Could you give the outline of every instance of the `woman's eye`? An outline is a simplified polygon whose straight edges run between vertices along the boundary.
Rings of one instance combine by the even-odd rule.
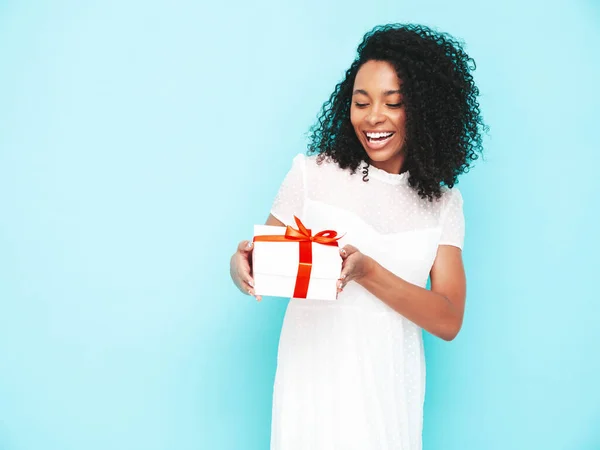
[[[356,102],[354,103],[357,108],[364,108],[368,106],[368,103],[362,103]],[[387,104],[388,107],[397,108],[404,106],[402,102],[399,103],[391,104]]]

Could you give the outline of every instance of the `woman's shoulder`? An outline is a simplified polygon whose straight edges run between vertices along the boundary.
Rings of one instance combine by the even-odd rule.
[[[305,187],[318,191],[323,190],[339,189],[342,186],[355,181],[350,175],[350,171],[341,169],[335,161],[321,154],[314,154],[298,153],[293,159],[293,164],[292,171],[302,177]]]
[[[293,160],[293,165],[300,167],[304,170],[314,171],[315,170],[333,170],[340,169],[336,162],[324,155],[318,154],[297,153]]]
[[[442,187],[442,197],[448,200],[451,199],[457,199],[461,201],[462,201],[462,194],[458,186],[456,185],[455,185],[451,187],[445,186]]]
[[[454,185],[453,187],[444,186],[441,188],[442,194],[440,201],[442,209],[455,208],[462,208],[463,202],[463,197],[461,192],[458,186]]]
[[[319,154],[309,154],[301,152],[295,155],[293,159],[294,162],[308,163],[315,164],[317,163],[317,159],[319,158]]]

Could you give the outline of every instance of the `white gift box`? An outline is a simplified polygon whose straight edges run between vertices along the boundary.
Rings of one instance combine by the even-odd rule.
[[[255,241],[252,257],[253,266],[254,290],[256,295],[293,298],[300,264],[300,243],[296,241],[274,242]],[[325,245],[314,241],[303,245],[310,245],[312,252],[312,262],[306,299],[317,300],[335,300],[337,296],[337,282],[341,274],[342,262],[338,245]],[[283,236],[286,232],[286,227],[262,225],[254,225],[254,236],[261,236],[272,235]]]

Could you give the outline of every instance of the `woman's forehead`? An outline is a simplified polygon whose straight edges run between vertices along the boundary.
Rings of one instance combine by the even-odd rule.
[[[355,79],[354,86],[354,90],[359,90],[366,91],[370,93],[376,93],[371,91],[376,91],[379,93],[388,93],[388,91],[399,91],[401,82],[396,73],[395,69],[390,63],[383,61],[369,61],[361,66]]]

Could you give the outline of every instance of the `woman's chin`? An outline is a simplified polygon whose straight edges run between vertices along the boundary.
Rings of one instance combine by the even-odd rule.
[[[381,149],[375,150],[368,148],[364,148],[367,154],[371,161],[382,162],[389,160],[393,156],[394,152],[390,149],[391,150],[385,149]]]

